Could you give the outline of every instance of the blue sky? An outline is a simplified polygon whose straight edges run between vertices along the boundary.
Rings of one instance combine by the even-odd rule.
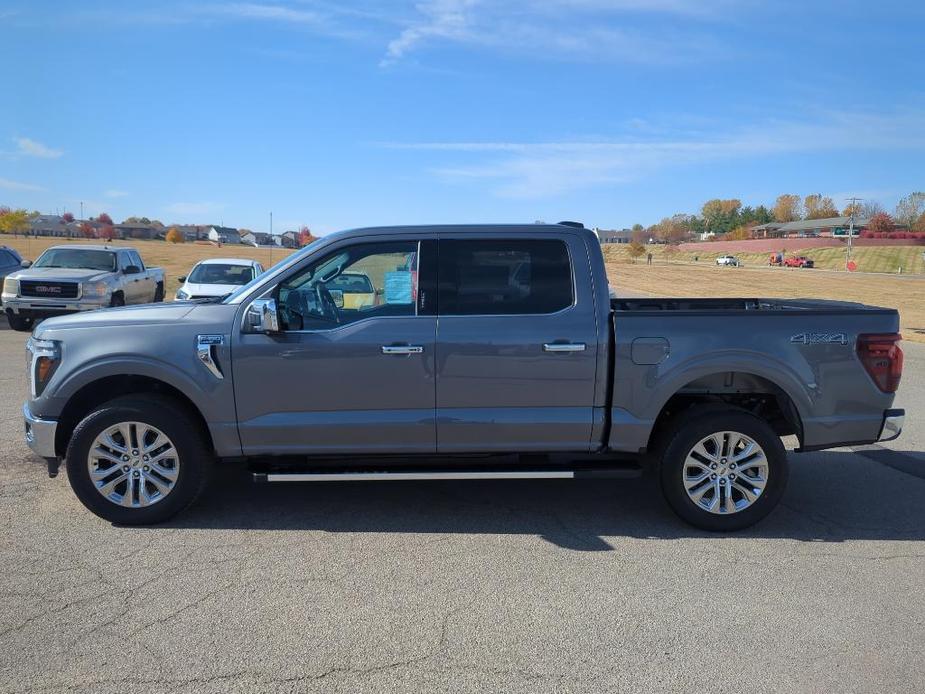
[[[391,223],[556,221],[569,218],[605,228],[652,223],[675,212],[694,212],[711,197],[737,197],[747,204],[771,203],[780,192],[829,194],[841,205],[849,195],[878,199],[890,209],[901,195],[925,188],[925,85],[921,39],[925,8],[921,3],[688,0],[446,0],[410,2],[260,0],[228,3],[0,0],[0,203],[45,211],[108,212],[117,219],[140,214],[168,222],[217,223],[267,230],[271,210],[276,232],[304,223],[322,233],[345,227]]]

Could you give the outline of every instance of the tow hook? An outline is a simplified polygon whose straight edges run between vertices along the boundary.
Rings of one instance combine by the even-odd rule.
[[[55,457],[55,458],[46,458],[47,470],[49,478],[55,478],[58,474],[61,461],[60,458]]]

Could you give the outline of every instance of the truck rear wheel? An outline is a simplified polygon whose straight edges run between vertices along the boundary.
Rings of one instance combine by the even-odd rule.
[[[18,315],[11,310],[7,310],[6,315],[11,328],[16,331],[29,331],[33,328],[34,319]]]
[[[712,531],[733,531],[748,527],[765,517],[779,502],[785,489],[789,470],[786,452],[779,437],[767,423],[750,413],[732,408],[718,409],[693,410],[679,419],[670,432],[661,459],[660,476],[663,493],[670,506],[682,519],[699,528]]]
[[[157,395],[138,395],[119,398],[102,405],[87,415],[74,430],[66,455],[68,478],[72,488],[82,503],[97,516],[114,523],[128,525],[152,524],[167,520],[193,503],[207,482],[213,459],[205,438],[188,411],[173,399]]]
[[[165,296],[164,287],[163,283],[158,282],[156,286],[153,302],[156,303],[163,302]]]

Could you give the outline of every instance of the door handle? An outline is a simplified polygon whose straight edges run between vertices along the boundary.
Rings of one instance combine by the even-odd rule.
[[[381,349],[382,353],[386,355],[400,355],[421,354],[424,350],[423,346],[409,345],[402,345],[398,346],[382,346]]]
[[[581,352],[586,350],[586,343],[545,343],[543,347],[544,352],[559,353],[564,353]]]

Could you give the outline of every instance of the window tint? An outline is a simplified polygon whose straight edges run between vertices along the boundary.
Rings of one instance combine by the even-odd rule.
[[[325,330],[370,317],[415,315],[418,289],[418,242],[403,242],[361,244],[341,249],[314,262],[280,284],[278,302],[283,330]]]
[[[254,276],[252,266],[219,264],[215,263],[199,263],[188,276],[188,283],[195,284],[238,285],[244,285],[251,281]]]
[[[573,284],[568,252],[564,242],[556,240],[448,240],[439,242],[439,312],[444,315],[544,314],[564,309],[573,303]]]
[[[135,250],[130,252],[131,263],[137,267],[142,270],[145,268],[144,264],[139,254]]]

